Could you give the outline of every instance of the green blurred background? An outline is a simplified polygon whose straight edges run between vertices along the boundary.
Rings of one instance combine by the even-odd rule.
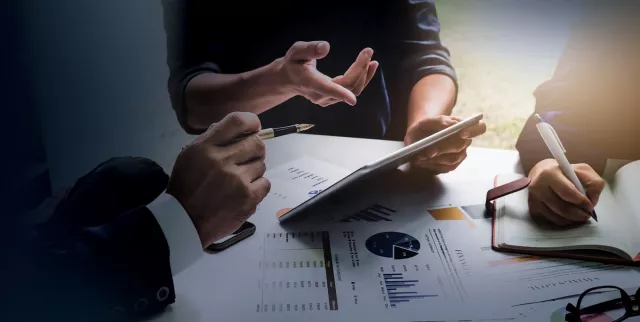
[[[526,119],[533,111],[535,104],[533,93],[536,87],[552,76],[557,61],[570,32],[571,26],[577,14],[577,1],[543,0],[519,1],[515,0],[436,0],[436,6],[441,25],[441,40],[450,50],[453,63],[459,77],[459,95],[454,115],[466,116],[479,112],[484,113],[488,128],[487,133],[474,141],[473,145],[479,147],[513,149],[518,135]]]

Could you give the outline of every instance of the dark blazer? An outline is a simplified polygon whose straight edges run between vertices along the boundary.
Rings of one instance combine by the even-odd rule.
[[[29,235],[24,234],[19,242],[27,250],[16,257],[12,282],[16,284],[11,289],[9,321],[120,321],[137,320],[160,312],[175,300],[168,246],[162,231],[154,216],[145,206],[164,191],[169,178],[158,165],[147,159],[135,158],[114,158],[105,162],[78,180],[57,207],[50,218]]]
[[[301,97],[295,97],[259,116],[264,128],[300,123],[317,124],[308,133],[375,138],[380,138],[394,130],[401,136],[396,138],[402,140],[406,126],[406,110],[409,93],[415,82],[430,74],[444,74],[456,81],[456,75],[450,60],[449,51],[440,41],[440,27],[434,0],[415,1],[405,0],[366,1],[362,0],[332,0],[310,3],[306,1],[274,1],[260,2],[188,0],[163,0],[165,28],[167,35],[167,61],[170,71],[168,87],[173,107],[182,126],[188,133],[200,133],[199,129],[190,128],[185,121],[184,90],[188,82],[198,74],[206,72],[233,74],[245,72],[266,65],[283,56],[296,41],[327,40],[331,45],[330,54],[318,62],[318,70],[332,77],[343,74],[354,61],[361,50],[370,46],[374,51],[374,57],[380,64],[378,71],[354,107],[341,103],[322,108]]]

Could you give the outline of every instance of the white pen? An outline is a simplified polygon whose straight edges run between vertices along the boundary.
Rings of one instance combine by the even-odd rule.
[[[550,152],[558,163],[563,173],[576,187],[583,195],[587,196],[586,192],[571,165],[565,155],[566,151],[553,127],[542,119],[538,114],[535,114],[540,122],[536,126]],[[590,214],[593,219],[597,222],[597,216],[594,209]]]

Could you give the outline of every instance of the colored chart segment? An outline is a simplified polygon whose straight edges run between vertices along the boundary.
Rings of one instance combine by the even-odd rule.
[[[277,218],[279,218],[283,216],[288,212],[293,209],[291,208],[285,208],[278,210],[276,214]]]
[[[475,228],[476,226],[472,219],[460,208],[456,207],[447,207],[449,208],[432,209],[428,211],[435,220],[454,220],[461,221],[459,220],[467,221],[470,227]]]
[[[365,244],[366,248],[372,253],[379,256],[396,259],[407,259],[417,255],[420,248],[420,244],[418,240],[411,236],[403,233],[395,232],[382,232],[374,235],[368,238]]]
[[[491,261],[488,263],[490,267],[502,266],[505,265],[522,263],[536,261],[540,260],[544,260],[545,258],[534,256],[521,256],[519,257],[514,257]]]

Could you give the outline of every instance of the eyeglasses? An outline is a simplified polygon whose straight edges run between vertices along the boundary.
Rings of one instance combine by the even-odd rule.
[[[588,289],[582,293],[578,299],[576,307],[570,302],[566,307],[565,321],[570,322],[608,321],[617,322],[623,321],[631,317],[640,316],[640,288],[636,291],[635,295],[630,296],[621,288],[614,286],[601,286]]]

